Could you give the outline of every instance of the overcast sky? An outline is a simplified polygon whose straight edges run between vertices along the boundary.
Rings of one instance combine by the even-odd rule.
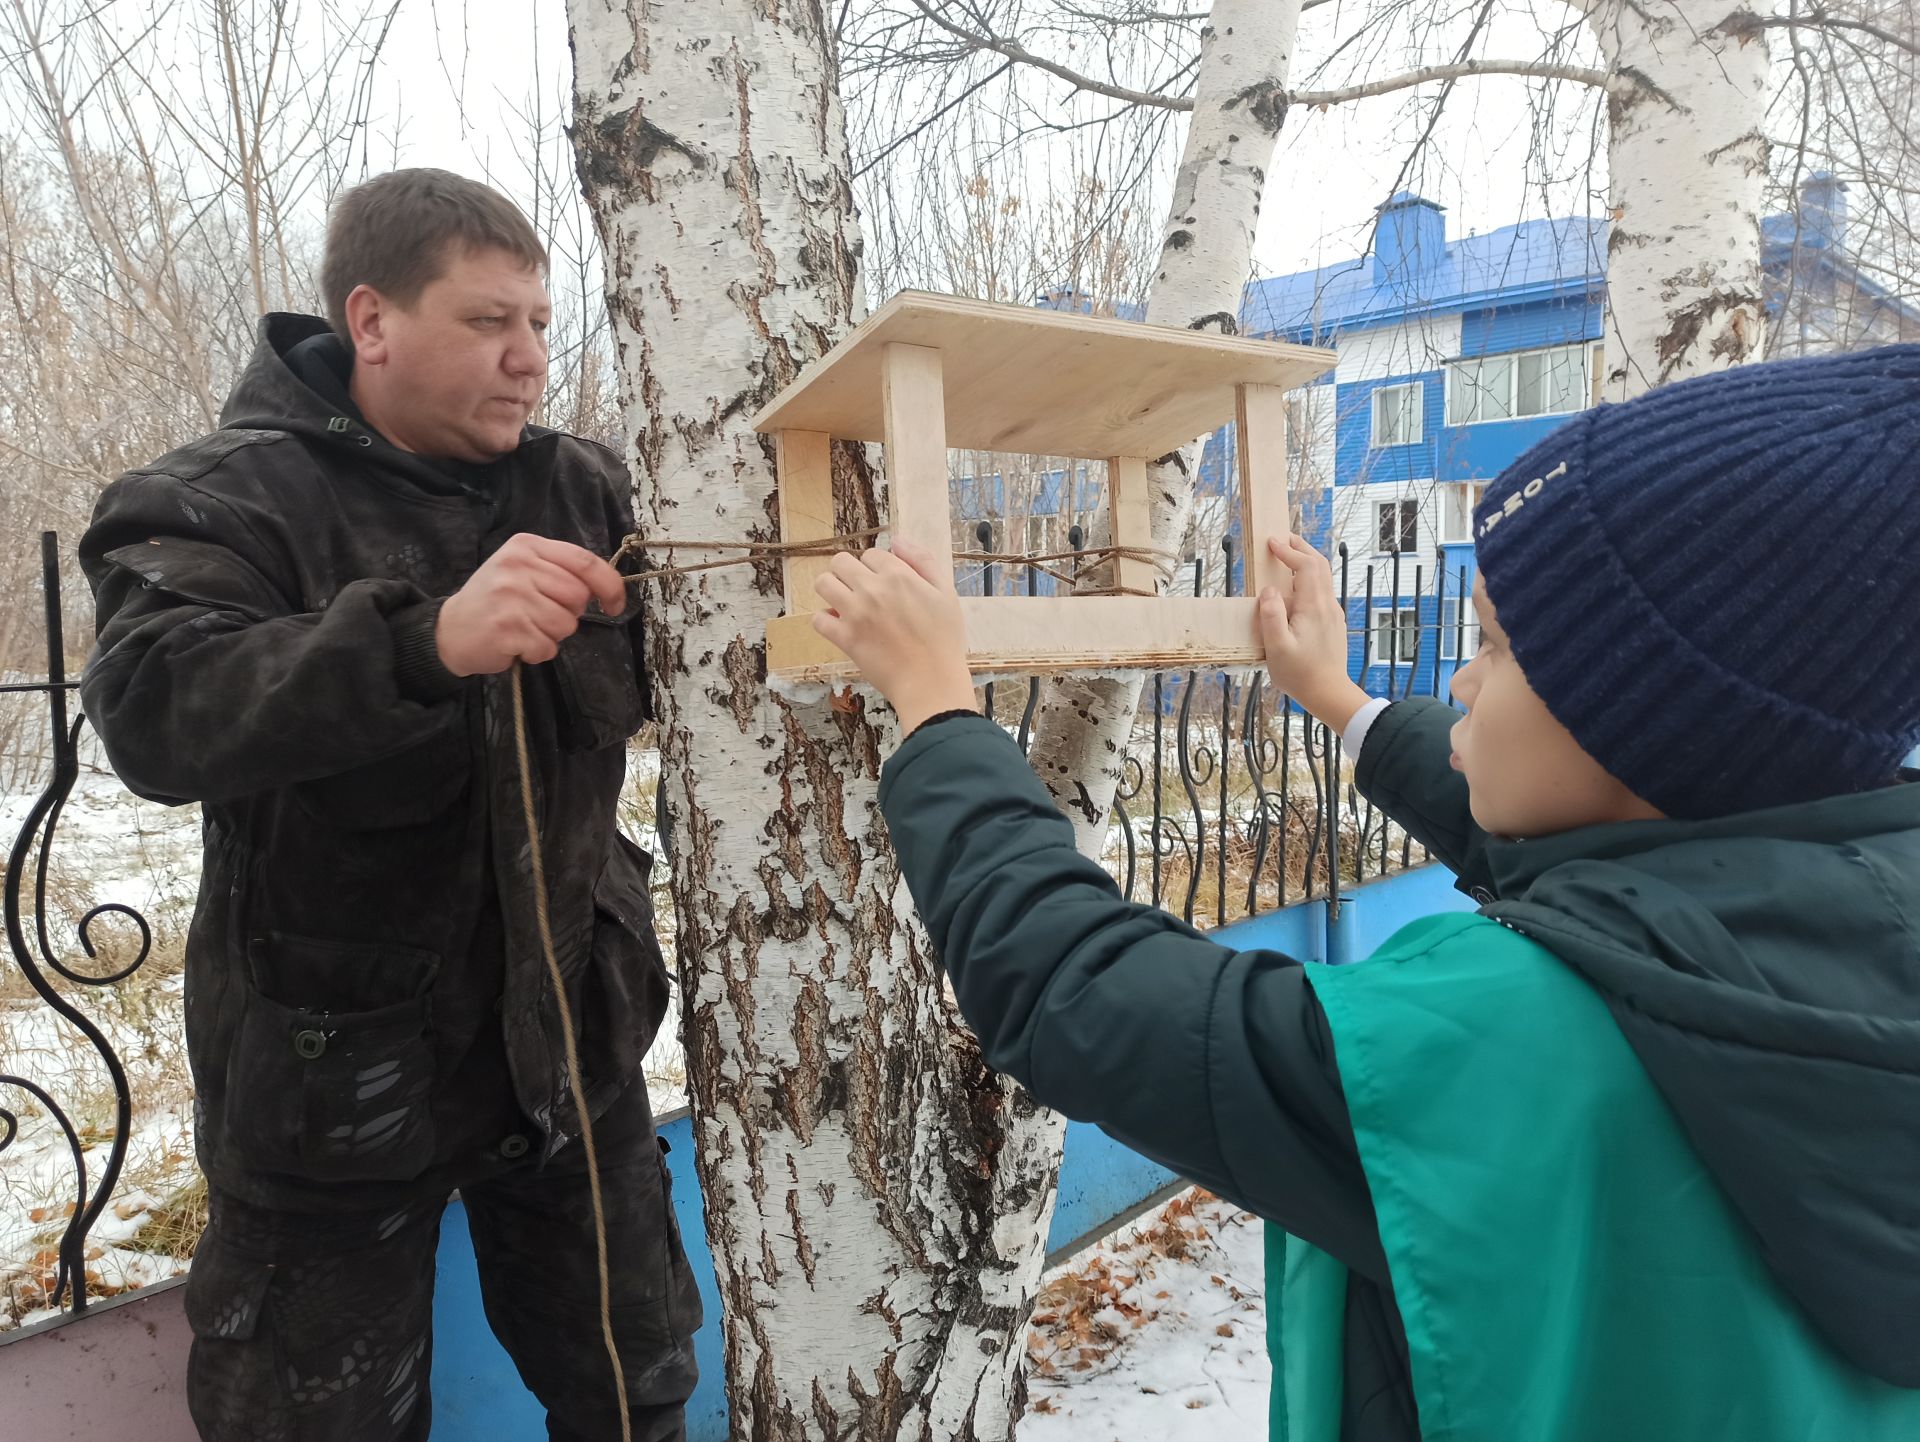
[[[514,184],[525,145],[524,124],[514,115],[539,94],[548,106],[563,105],[571,77],[564,0],[406,0],[383,54],[374,129],[400,163],[437,165]],[[1255,256],[1258,273],[1276,274],[1349,259],[1366,247],[1374,209],[1389,195],[1437,89],[1428,89],[1288,116],[1264,207]],[[1491,77],[1458,85],[1424,159],[1406,185],[1446,205],[1449,236],[1490,229],[1547,213],[1598,213],[1604,205],[1589,192],[1604,189],[1604,162],[1588,167],[1592,112],[1567,91],[1545,158],[1528,163],[1535,129],[1524,83]],[[1524,11],[1502,13],[1482,53],[1527,58],[1539,52],[1539,23]],[[1299,74],[1340,38],[1341,7],[1330,5],[1309,13],[1302,25]],[[1542,170],[1559,171],[1541,194]]]

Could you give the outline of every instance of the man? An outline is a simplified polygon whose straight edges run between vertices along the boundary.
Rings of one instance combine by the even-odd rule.
[[[342,195],[330,218],[322,276],[328,319],[272,314],[222,414],[222,428],[119,480],[102,496],[80,555],[96,598],[98,639],[81,695],[119,775],[142,796],[204,806],[204,872],[186,958],[186,1027],[211,1217],[189,1279],[190,1404],[203,1438],[415,1442],[428,1436],[432,1282],[440,1214],[455,1187],[467,1206],[489,1322],[548,1413],[551,1439],[619,1438],[615,1380],[602,1338],[594,1227],[560,1020],[538,935],[507,672],[520,660],[556,959],[564,974],[604,1185],[615,1332],[635,1438],[680,1438],[701,1309],[676,1228],[639,1064],[668,1001],[646,884],[650,859],[615,830],[627,740],[644,719],[637,599],[605,559],[631,528],[626,475],[614,454],[582,439],[528,425],[547,372],[545,252],[524,216],[494,191],[439,170],[401,170]]]

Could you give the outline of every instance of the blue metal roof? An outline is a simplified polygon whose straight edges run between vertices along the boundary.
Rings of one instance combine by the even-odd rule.
[[[1326,338],[1341,329],[1387,323],[1418,313],[1467,309],[1480,302],[1510,304],[1520,300],[1597,291],[1604,285],[1606,223],[1598,219],[1531,220],[1480,235],[1452,239],[1440,264],[1406,280],[1379,283],[1371,258],[1361,257],[1329,267],[1255,282],[1248,287],[1243,302],[1243,331],[1301,339]]]

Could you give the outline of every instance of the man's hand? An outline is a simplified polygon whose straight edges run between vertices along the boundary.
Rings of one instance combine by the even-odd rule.
[[[1270,553],[1291,571],[1293,584],[1291,606],[1276,587],[1265,588],[1258,597],[1258,622],[1272,681],[1315,717],[1339,732],[1369,699],[1367,693],[1349,678],[1347,620],[1345,610],[1335,593],[1328,560],[1300,537],[1292,534],[1284,540],[1269,538],[1266,543]]]
[[[626,583],[608,562],[578,545],[521,532],[504,543],[441,608],[436,628],[436,643],[442,663],[456,676],[504,672],[517,659],[536,664],[554,658],[560,642],[573,633],[590,599],[597,596],[608,615],[619,615],[626,607]]]
[[[974,692],[967,665],[964,627],[950,570],[937,565],[929,552],[899,541],[890,550],[872,549],[859,556],[840,552],[814,586],[827,610],[814,613],[813,628],[856,662],[866,680],[887,698],[907,735],[936,714],[975,707]]]

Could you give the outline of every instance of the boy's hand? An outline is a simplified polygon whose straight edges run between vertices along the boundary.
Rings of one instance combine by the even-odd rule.
[[[1284,539],[1268,538],[1268,551],[1291,571],[1293,584],[1291,606],[1276,587],[1265,588],[1258,597],[1258,622],[1272,681],[1309,712],[1338,732],[1370,698],[1349,676],[1346,611],[1335,594],[1329,561],[1299,536],[1291,535]]]
[[[974,691],[967,666],[964,626],[950,570],[937,565],[930,553],[904,542],[895,542],[892,550],[872,549],[857,557],[847,552],[834,555],[829,571],[818,578],[814,588],[828,610],[814,612],[813,629],[848,655],[859,667],[865,679],[887,698],[907,735],[933,716],[949,711],[975,708]]]
[[[436,641],[441,661],[453,675],[494,674],[506,670],[517,658],[534,664],[554,659],[560,642],[572,635],[590,599],[597,597],[609,616],[619,616],[626,606],[626,582],[606,560],[575,544],[529,533],[518,533],[508,539],[441,607],[436,626]]]

